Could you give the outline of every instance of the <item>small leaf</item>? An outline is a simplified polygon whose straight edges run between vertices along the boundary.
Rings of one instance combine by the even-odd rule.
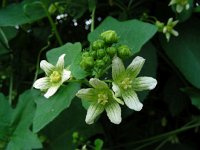
[[[55,95],[48,99],[47,99],[42,95],[41,95],[39,91],[34,90],[32,91],[35,98],[35,101],[37,105],[36,111],[33,122],[33,130],[34,132],[38,132],[40,130],[55,118],[65,109],[69,107],[73,98],[75,97],[76,92],[80,89],[80,85],[77,83],[70,83],[66,86],[62,86]]]
[[[89,34],[88,38],[90,42],[94,41],[98,39],[100,34],[105,31],[108,30],[115,30],[120,38],[119,41],[119,43],[128,45],[132,50],[134,53],[139,52],[142,46],[151,38],[152,38],[157,31],[157,27],[148,23],[145,23],[138,20],[130,20],[121,22],[111,17],[107,17],[94,31]]]
[[[102,150],[103,146],[103,142],[104,143],[101,139],[96,139],[94,143],[95,147],[95,150]]]

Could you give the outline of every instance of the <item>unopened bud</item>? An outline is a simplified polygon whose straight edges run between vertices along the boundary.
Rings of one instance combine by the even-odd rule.
[[[118,56],[121,58],[126,58],[130,57],[132,53],[131,52],[130,48],[126,45],[123,45],[119,46],[117,50],[118,50]]]
[[[101,37],[105,42],[111,44],[109,43],[114,43],[118,42],[118,38],[119,39],[116,32],[112,30],[107,30],[109,31],[106,31],[100,34],[102,35],[100,35]]]
[[[97,40],[92,43],[92,47],[94,50],[98,50],[99,49],[104,48],[104,46],[105,44],[103,40]]]
[[[117,49],[114,47],[108,47],[106,50],[107,54],[111,57],[112,57],[117,53]]]
[[[97,57],[100,58],[104,57],[106,53],[107,52],[103,49],[99,49],[98,51],[97,49]]]

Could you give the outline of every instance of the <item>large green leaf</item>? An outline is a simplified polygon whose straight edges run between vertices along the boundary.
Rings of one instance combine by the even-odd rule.
[[[37,107],[33,122],[33,130],[34,132],[38,132],[40,130],[46,125],[59,115],[62,111],[70,106],[72,100],[75,96],[76,92],[80,89],[80,85],[77,83],[70,83],[66,86],[62,86],[55,95],[48,99],[46,99],[43,95],[42,96],[40,91],[33,90],[33,94],[35,98],[35,101],[37,105]]]
[[[9,138],[9,142],[6,148],[8,150],[19,150],[23,149],[30,150],[36,148],[41,148],[42,146],[36,134],[35,134],[29,129],[32,122],[35,110],[35,106],[32,95],[30,90],[29,90],[25,92],[19,97],[19,101],[17,106],[15,110],[14,110],[11,128],[12,131]]]
[[[80,136],[81,137],[82,137],[87,141],[88,138],[93,137],[97,134],[103,134],[103,130],[101,125],[98,122],[92,125],[89,125],[85,123],[86,111],[82,106],[81,104],[81,100],[79,99],[74,99],[70,107],[64,111],[51,123],[43,130],[42,134],[44,134],[47,138],[49,142],[51,150],[73,150],[76,148],[72,137],[73,132],[78,132]]]
[[[162,41],[162,45],[165,51],[168,56],[181,72],[189,82],[198,88],[200,88],[200,52],[199,48],[200,38],[200,29],[199,31],[200,21],[197,19],[193,19],[189,21],[188,20],[187,24],[183,24],[178,28],[177,29],[179,32],[179,37],[177,38],[171,38],[169,43],[168,44],[164,38]]]
[[[56,64],[58,57],[63,54],[66,54],[65,59],[65,64],[66,66],[70,66],[70,69],[72,73],[72,76],[78,79],[84,78],[86,74],[80,66],[81,56],[81,45],[80,43],[76,43],[72,44],[73,43],[68,43],[60,47],[56,48],[53,49],[47,52],[47,57],[48,61],[54,64]]]
[[[111,17],[107,17],[94,31],[89,34],[88,38],[90,42],[91,42],[97,39],[100,34],[104,31],[109,30],[115,30],[119,36],[120,38],[119,43],[123,44],[127,44],[132,50],[134,53],[139,52],[142,46],[156,33],[157,29],[157,27],[148,23],[145,23],[138,20],[130,20],[121,22]]]
[[[42,18],[46,16],[46,14],[44,10],[40,4],[36,3],[38,0],[24,0],[23,2],[9,5],[6,8],[0,9],[0,26],[12,26],[21,25],[27,23],[32,23],[32,22]],[[42,3],[42,1],[40,1],[38,2]]]

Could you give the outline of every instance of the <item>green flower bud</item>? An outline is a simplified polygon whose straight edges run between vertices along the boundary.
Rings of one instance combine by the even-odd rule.
[[[130,48],[126,45],[123,45],[119,46],[117,50],[118,52],[118,56],[121,58],[126,58],[130,57],[132,53],[131,52]]]
[[[100,58],[104,57],[106,55],[106,51],[104,49],[101,49],[97,50],[97,57]]]
[[[109,55],[107,55],[103,57],[103,61],[107,64],[112,61],[111,60],[111,59]]]
[[[96,60],[95,65],[98,69],[99,68],[105,66],[105,62],[102,60]]]
[[[106,50],[107,54],[111,57],[112,57],[117,53],[117,49],[114,47],[108,47]]]
[[[90,55],[90,53],[88,52],[83,52],[82,57],[89,57]]]
[[[93,57],[89,56],[90,57],[84,57],[80,63],[81,67],[86,70],[91,69],[92,68],[94,64],[94,60]]]
[[[155,24],[158,28],[158,31],[161,32],[162,32],[164,27],[164,23],[160,22],[161,21],[156,21]]]
[[[103,40],[107,43],[114,43],[118,42],[118,38],[119,39],[116,32],[112,30],[107,30],[109,31],[106,31],[102,33],[100,34],[102,35],[100,35]]]
[[[97,40],[93,42],[92,45],[92,49],[97,50],[103,48],[104,48],[105,42],[102,40]]]
[[[91,56],[95,59],[97,56],[97,52],[95,51],[90,51],[90,56]]]

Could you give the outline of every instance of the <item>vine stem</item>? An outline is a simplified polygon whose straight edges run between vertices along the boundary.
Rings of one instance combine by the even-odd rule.
[[[53,33],[55,33],[56,38],[60,46],[64,45],[63,44],[63,43],[57,29],[56,25],[53,20],[49,12],[48,11],[48,10],[44,4],[42,2],[38,1],[36,2],[33,3],[35,4],[37,4],[41,5],[45,12],[49,21],[52,28]]]
[[[185,126],[185,125],[182,127],[178,129],[171,131],[155,136],[142,140],[134,142],[129,143],[125,143],[122,145],[115,146],[118,147],[125,145],[134,145],[146,142],[151,143],[148,141],[158,141],[168,137],[172,135],[177,134],[181,132],[183,132],[190,129],[195,128],[200,126],[200,121],[199,121],[196,123],[191,125]],[[195,120],[190,121],[192,122]],[[149,145],[148,143],[147,145]]]

